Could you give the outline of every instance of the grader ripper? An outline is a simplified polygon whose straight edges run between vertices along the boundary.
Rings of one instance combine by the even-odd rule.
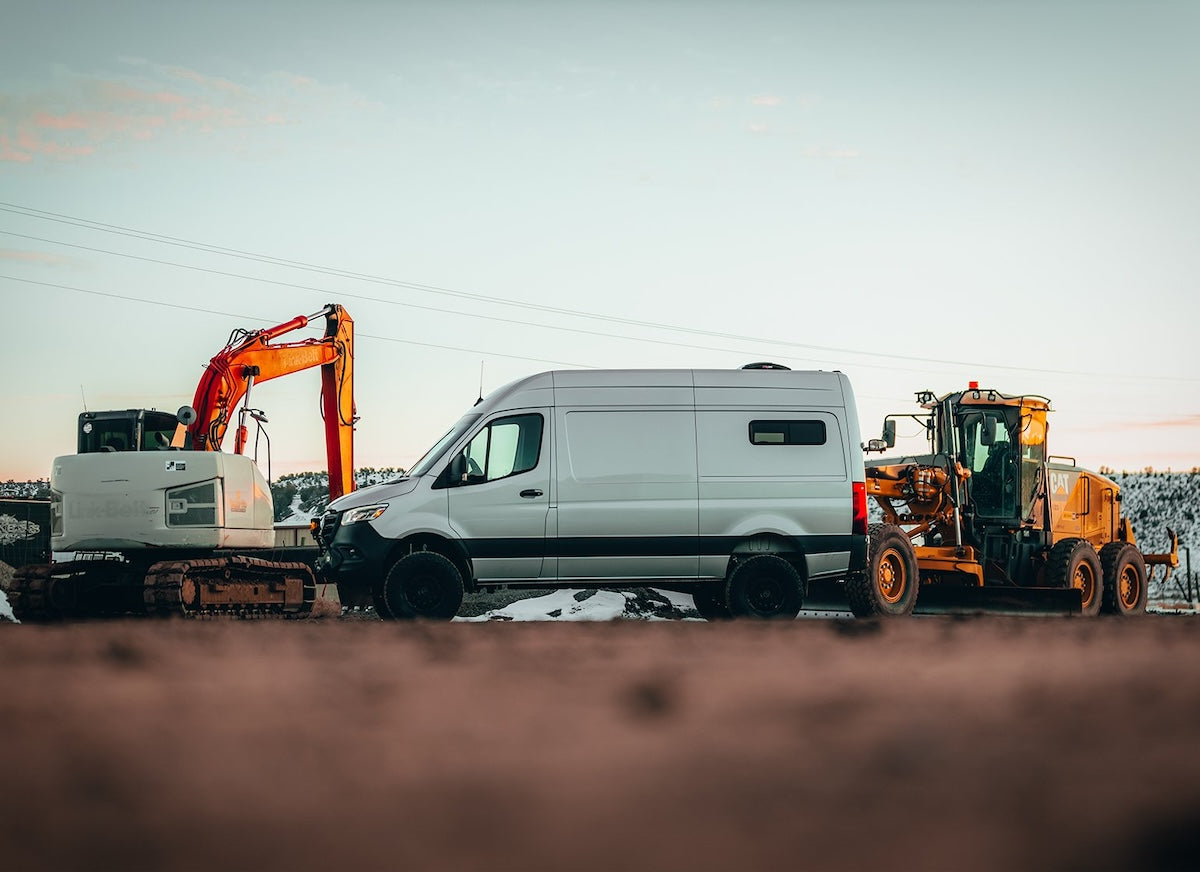
[[[1119,485],[1105,477],[1078,467],[1074,459],[1047,455],[1049,399],[1037,396],[1009,396],[971,383],[967,390],[938,397],[925,390],[916,396],[925,414],[886,417],[882,439],[868,442],[867,451],[884,451],[895,446],[896,417],[911,417],[924,425],[931,449],[928,455],[867,461],[866,490],[882,509],[885,523],[870,526],[868,572],[846,581],[846,597],[856,616],[903,615],[914,612],[979,611],[1134,615],[1145,611],[1150,567],[1164,566],[1167,576],[1178,564],[1178,536],[1168,528],[1169,553],[1144,554],[1138,549],[1131,523],[1121,514]]]

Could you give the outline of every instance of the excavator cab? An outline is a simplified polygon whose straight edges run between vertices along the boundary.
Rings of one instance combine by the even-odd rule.
[[[81,413],[78,420],[78,454],[113,452],[165,450],[169,448],[178,423],[177,415],[155,410],[130,409]],[[191,448],[190,444],[185,443],[184,448]]]

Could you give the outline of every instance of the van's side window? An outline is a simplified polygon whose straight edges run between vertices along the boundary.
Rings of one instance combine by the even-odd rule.
[[[537,466],[542,438],[543,418],[538,414],[525,414],[497,419],[491,422],[474,437],[463,452],[467,461],[467,484],[490,481],[530,470]]]
[[[751,421],[749,427],[749,441],[755,445],[825,445],[827,437],[825,422],[820,420],[793,420],[791,421]]]

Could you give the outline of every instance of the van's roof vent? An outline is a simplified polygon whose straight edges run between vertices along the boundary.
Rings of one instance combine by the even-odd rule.
[[[742,369],[749,370],[790,370],[790,368],[781,364],[770,362],[754,362],[743,366]]]

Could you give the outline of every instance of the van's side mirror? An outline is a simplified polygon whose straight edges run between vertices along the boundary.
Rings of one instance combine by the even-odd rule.
[[[464,454],[458,453],[452,459],[449,466],[449,482],[450,486],[455,486],[466,481],[467,477],[467,461]]]
[[[896,438],[896,423],[894,419],[889,418],[884,420],[882,435],[882,440],[885,444],[887,448],[891,448],[895,446]]]

